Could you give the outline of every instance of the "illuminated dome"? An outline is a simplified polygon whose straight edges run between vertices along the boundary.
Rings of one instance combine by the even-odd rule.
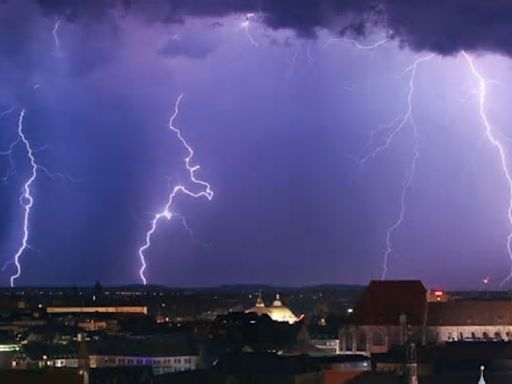
[[[255,313],[259,315],[265,314],[269,316],[273,321],[284,322],[288,322],[289,324],[293,324],[299,320],[288,307],[284,306],[281,301],[279,294],[276,294],[276,298],[270,307],[266,307],[260,296],[258,298],[256,302],[255,306],[247,310],[246,313]]]

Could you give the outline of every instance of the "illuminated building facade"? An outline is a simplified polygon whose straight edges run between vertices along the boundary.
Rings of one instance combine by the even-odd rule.
[[[94,314],[98,313],[107,314],[139,314],[146,315],[148,314],[148,310],[147,306],[78,306],[76,307],[65,306],[61,307],[47,307],[47,314]]]
[[[429,303],[429,313],[427,331],[428,342],[433,343],[440,343],[458,341],[512,341],[512,303],[508,300],[454,300],[445,302]]]
[[[197,369],[199,357],[194,355],[152,356],[115,355],[90,355],[90,368],[133,367],[147,366],[151,367],[155,375],[176,372],[188,371]]]
[[[276,294],[276,297],[271,306],[267,307],[260,296],[257,299],[255,306],[247,310],[246,313],[255,313],[259,315],[268,315],[273,321],[282,322],[286,322],[290,324],[293,324],[300,320],[290,309],[282,304],[279,294]]]

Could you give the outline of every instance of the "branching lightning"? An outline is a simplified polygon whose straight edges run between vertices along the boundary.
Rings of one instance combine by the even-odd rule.
[[[185,217],[181,214],[177,212],[173,212],[173,215],[179,219],[180,219],[183,227],[187,232],[192,240],[200,245],[205,249],[210,247],[210,244],[203,242],[197,235],[193,229],[188,223],[188,222]]]
[[[419,158],[419,137],[417,127],[411,116],[411,124],[413,128],[414,136],[413,158],[412,159],[407,173],[402,186],[400,198],[400,209],[399,214],[396,220],[388,229],[386,233],[386,250],[384,254],[383,267],[381,278],[383,280],[386,278],[389,264],[389,258],[393,252],[392,241],[392,237],[394,233],[400,226],[405,218],[406,210],[406,201],[407,193],[411,186],[416,172],[417,161]]]
[[[392,121],[400,121],[387,137],[382,144],[378,146],[372,151],[362,158],[361,163],[364,164],[369,160],[373,158],[381,152],[389,147],[396,135],[400,133],[407,123],[413,121],[412,111],[413,112],[412,100],[414,93],[417,68],[420,63],[430,60],[435,56],[433,55],[428,55],[418,59],[403,72],[406,73],[410,73],[409,84],[409,91],[407,99],[407,112],[400,118]]]
[[[405,127],[408,123],[412,128],[414,137],[413,156],[405,178],[402,184],[400,199],[400,208],[399,215],[386,232],[386,249],[383,259],[383,266],[381,279],[385,279],[387,275],[389,263],[389,258],[393,251],[392,237],[394,233],[401,225],[405,217],[406,211],[406,201],[407,193],[411,186],[416,172],[417,161],[419,158],[419,136],[413,115],[413,100],[415,89],[415,82],[418,65],[425,61],[431,60],[435,56],[432,54],[420,58],[414,61],[414,63],[405,70],[404,73],[410,73],[409,82],[409,90],[407,98],[407,109],[405,115],[392,121],[397,125],[390,133],[382,144],[378,146],[372,151],[361,159],[362,166],[368,161],[390,146],[393,140]]]
[[[194,153],[192,148],[183,137],[181,131],[174,126],[174,121],[178,115],[179,109],[183,94],[180,94],[176,101],[173,113],[169,121],[169,128],[176,136],[186,150],[188,155],[184,158],[185,166],[188,172],[190,181],[196,186],[200,187],[198,192],[190,191],[188,188],[181,184],[174,186],[170,193],[166,204],[163,209],[154,216],[151,222],[150,228],[146,233],[144,245],[139,249],[138,253],[141,265],[139,272],[140,279],[145,286],[148,283],[144,273],[146,266],[145,252],[151,245],[151,240],[153,235],[156,231],[160,220],[164,218],[170,220],[175,214],[172,209],[175,198],[181,193],[189,196],[195,198],[203,197],[209,200],[213,198],[214,193],[210,186],[207,182],[200,179],[196,176],[196,172],[199,170],[200,166],[191,164]]]
[[[61,173],[52,173],[47,168],[36,162],[34,155],[50,147],[46,145],[34,150],[24,132],[23,123],[25,112],[24,108],[20,113],[18,120],[17,137],[10,145],[8,150],[0,152],[0,155],[4,155],[9,157],[10,166],[6,174],[3,178],[5,183],[12,174],[15,167],[13,156],[15,147],[20,143],[24,145],[31,167],[31,173],[28,179],[25,181],[19,201],[24,210],[23,233],[21,244],[14,256],[4,264],[0,271],[4,271],[9,265],[14,264],[16,267],[16,274],[11,276],[10,283],[12,287],[14,284],[14,280],[18,278],[21,274],[21,269],[20,258],[26,249],[36,250],[28,244],[29,232],[29,222],[31,210],[34,202],[31,191],[31,187],[37,176],[37,171],[41,171],[53,180],[57,179],[66,180],[74,182],[81,182],[82,180],[76,179]],[[10,109],[0,113],[0,118],[14,110],[14,106]]]
[[[13,112],[14,108],[15,107],[12,107],[4,111],[0,112],[0,119],[4,117],[6,115],[12,112]]]
[[[487,84],[489,83],[478,70],[471,56],[463,50],[462,55],[464,56],[468,63],[472,73],[478,81],[479,87],[479,112],[486,136],[489,141],[495,148],[498,152],[502,170],[508,185],[509,195],[508,209],[507,213],[510,226],[510,231],[507,237],[506,245],[509,258],[512,264],[512,176],[507,164],[507,158],[505,148],[495,135],[495,132],[487,116],[486,111]],[[512,278],[512,265],[508,276],[502,281],[502,285]]]
[[[14,287],[14,282],[21,274],[21,268],[20,259],[25,250],[30,247],[28,242],[29,236],[29,220],[34,201],[32,195],[31,187],[37,176],[37,171],[39,167],[36,162],[31,145],[24,132],[23,127],[23,121],[25,113],[24,108],[20,113],[18,123],[18,134],[21,141],[25,146],[31,166],[31,172],[23,187],[23,191],[20,197],[20,203],[24,209],[23,234],[21,244],[14,256],[13,260],[16,267],[16,273],[10,277],[10,283],[11,287]]]
[[[12,173],[15,166],[12,155],[13,155],[14,150],[15,146],[19,143],[20,140],[19,135],[9,146],[7,150],[3,151],[0,151],[0,155],[3,156],[8,156],[9,162],[9,166],[7,170],[5,175],[2,178],[3,182],[6,183]],[[14,107],[13,107],[1,112],[0,115],[0,119],[14,111]]]

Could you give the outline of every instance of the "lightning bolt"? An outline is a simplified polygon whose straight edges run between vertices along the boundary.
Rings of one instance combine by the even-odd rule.
[[[384,254],[383,268],[381,277],[382,281],[386,278],[389,265],[389,258],[393,251],[392,242],[392,237],[394,233],[400,226],[405,218],[406,210],[406,201],[407,193],[411,186],[416,172],[417,161],[419,158],[419,137],[417,127],[411,116],[411,124],[413,128],[414,139],[413,156],[407,173],[403,183],[400,198],[400,209],[399,214],[396,220],[388,229],[386,233],[386,250]]]
[[[14,256],[13,260],[16,267],[16,273],[10,277],[10,286],[14,288],[14,282],[21,274],[21,268],[20,259],[25,250],[30,247],[28,242],[29,234],[29,221],[32,207],[34,202],[31,191],[32,184],[36,180],[38,167],[29,141],[26,137],[23,128],[23,121],[25,113],[25,108],[20,113],[18,123],[18,134],[21,141],[25,146],[31,166],[31,172],[23,187],[23,192],[20,198],[20,203],[24,209],[23,234],[21,244]]]
[[[60,40],[58,34],[59,29],[63,19],[58,17],[54,25],[52,32],[54,40],[55,48],[55,55],[58,56],[62,56],[62,53],[60,47]]]
[[[312,64],[314,60],[312,54],[311,49],[312,51],[312,43],[310,42],[308,42],[306,49],[307,59],[308,57],[308,63],[311,64]]]
[[[10,113],[14,110],[14,107],[12,107],[4,111],[0,112],[0,119],[4,117],[6,115]]]
[[[505,149],[501,142],[496,138],[494,130],[486,114],[486,108],[487,84],[489,83],[478,70],[471,56],[463,50],[462,54],[467,61],[472,73],[478,82],[479,86],[479,112],[481,121],[485,131],[486,136],[490,143],[494,146],[498,153],[502,170],[508,185],[509,195],[508,207],[507,214],[510,225],[510,231],[507,237],[506,245],[509,258],[512,264],[512,176],[507,164],[507,158]],[[502,281],[501,285],[502,285],[512,278],[512,265],[508,276]]]
[[[6,172],[6,173],[2,178],[5,184],[9,178],[12,173],[15,166],[12,156],[14,151],[14,147],[18,144],[20,140],[19,137],[9,145],[8,149],[4,151],[0,151],[0,155],[3,156],[8,156],[9,162],[9,166]],[[13,107],[1,112],[0,115],[0,119],[14,111],[14,107]]]
[[[189,226],[188,222],[185,217],[181,214],[177,212],[173,212],[174,216],[180,219],[184,229],[187,231],[191,239],[206,249],[210,247],[210,244],[208,244],[204,242],[198,237],[193,229]]]
[[[412,101],[414,93],[415,87],[414,85],[416,76],[417,68],[420,63],[430,60],[435,56],[433,55],[429,55],[417,59],[412,65],[405,69],[404,73],[410,73],[409,84],[409,90],[407,98],[407,112],[401,117],[403,118],[392,120],[395,121],[399,120],[398,124],[394,128],[381,145],[378,146],[372,151],[362,158],[361,163],[364,164],[369,160],[373,158],[381,152],[389,147],[396,135],[400,133],[407,123],[413,121],[413,115],[412,117],[413,108]]]
[[[138,253],[141,265],[139,272],[140,279],[145,286],[147,282],[144,272],[147,266],[145,256],[145,252],[151,245],[151,241],[152,237],[156,231],[160,220],[164,218],[169,220],[176,214],[171,210],[176,197],[180,194],[184,194],[194,198],[204,197],[210,201],[213,197],[214,193],[210,186],[207,182],[200,179],[196,176],[196,172],[199,170],[200,166],[191,164],[194,155],[194,151],[184,138],[180,130],[174,126],[174,121],[178,115],[183,94],[179,94],[174,106],[174,111],[169,121],[169,128],[176,136],[186,150],[187,155],[184,159],[185,166],[189,175],[189,180],[196,186],[200,187],[199,191],[195,192],[190,190],[182,184],[177,185],[173,187],[169,195],[167,202],[161,211],[154,215],[149,229],[146,233],[144,245],[139,249]]]
[[[84,181],[61,173],[52,173],[47,168],[36,162],[35,158],[35,154],[50,148],[47,144],[37,149],[33,149],[23,130],[23,121],[25,113],[25,108],[20,113],[18,120],[17,136],[16,140],[11,143],[7,151],[0,152],[0,155],[4,155],[9,157],[10,166],[6,174],[3,178],[5,183],[13,172],[15,166],[13,156],[14,150],[17,144],[22,143],[25,147],[32,171],[30,176],[24,184],[20,198],[20,203],[24,210],[24,214],[23,235],[21,244],[13,258],[7,261],[0,270],[3,271],[11,264],[15,264],[17,272],[10,280],[11,288],[14,284],[14,280],[18,278],[21,274],[21,269],[20,258],[26,249],[30,249],[37,252],[33,247],[28,244],[29,230],[29,223],[30,213],[34,202],[31,192],[31,187],[37,176],[38,169],[53,180],[57,179],[66,180],[78,183]],[[13,111],[14,107],[0,113],[0,119],[7,114]]]
[[[392,241],[393,235],[403,222],[406,214],[406,198],[415,176],[417,162],[419,158],[419,136],[416,124],[413,115],[413,100],[415,89],[415,82],[418,65],[431,59],[435,56],[432,54],[416,59],[412,65],[405,69],[404,73],[410,73],[409,82],[409,91],[407,97],[407,109],[404,115],[400,118],[394,120],[397,124],[384,141],[384,143],[378,146],[371,152],[361,159],[361,165],[363,165],[369,160],[373,158],[390,146],[393,140],[404,128],[408,123],[412,128],[414,137],[413,156],[407,172],[402,184],[400,199],[400,208],[399,213],[396,219],[386,231],[386,248],[383,258],[383,266],[381,278],[383,280],[386,278],[389,265],[389,258],[393,251],[393,245]]]
[[[245,20],[241,23],[241,27],[245,30],[246,35],[251,44],[257,47],[260,45],[255,41],[250,31],[251,19],[255,16],[254,13],[249,13],[245,15]]]
[[[300,47],[297,47],[297,48],[294,53],[291,57],[289,61],[288,67],[284,75],[283,80],[280,86],[279,91],[281,93],[292,76],[294,71],[295,66],[300,52]]]

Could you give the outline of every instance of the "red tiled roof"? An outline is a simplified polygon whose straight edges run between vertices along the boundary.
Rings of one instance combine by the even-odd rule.
[[[448,325],[503,325],[512,323],[512,303],[508,300],[455,300],[453,301],[428,303],[428,324],[437,326]]]
[[[421,281],[413,281],[403,280],[401,281],[372,281],[363,294],[355,308],[354,317],[358,324],[373,325],[400,325],[400,314],[406,315],[407,325],[423,325],[425,320],[427,304],[426,297],[426,290]]]

